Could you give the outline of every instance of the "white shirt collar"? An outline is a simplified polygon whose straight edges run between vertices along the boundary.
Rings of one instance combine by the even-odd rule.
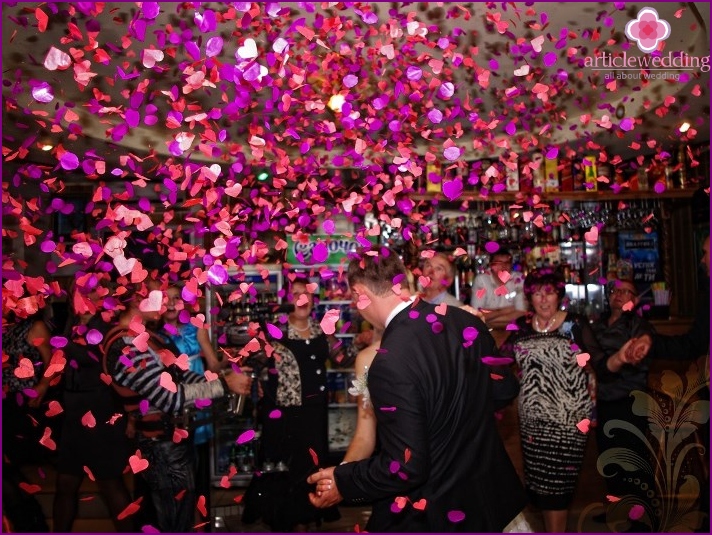
[[[401,311],[405,308],[411,305],[415,301],[415,296],[411,296],[408,301],[403,301],[397,305],[396,305],[387,318],[385,324],[384,328],[386,328],[395,316]]]

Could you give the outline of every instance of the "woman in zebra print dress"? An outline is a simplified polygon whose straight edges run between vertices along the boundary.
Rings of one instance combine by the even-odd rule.
[[[592,419],[595,400],[595,379],[590,362],[584,362],[585,357],[577,356],[588,352],[591,361],[604,358],[586,318],[560,310],[561,300],[565,292],[564,278],[558,273],[547,269],[531,272],[524,281],[524,292],[534,312],[516,320],[518,329],[513,332],[502,347],[502,352],[514,357],[521,371],[521,388],[519,396],[520,435],[524,460],[525,484],[532,504],[542,510],[546,529],[550,532],[565,532],[568,511],[582,463],[589,425]]]

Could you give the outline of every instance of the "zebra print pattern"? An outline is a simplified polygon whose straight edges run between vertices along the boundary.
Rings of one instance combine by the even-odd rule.
[[[202,397],[218,397],[224,392],[219,380],[207,385],[204,376],[187,370],[181,370],[175,365],[167,367],[163,364],[161,357],[155,350],[150,347],[144,352],[138,351],[132,343],[133,337],[125,336],[113,343],[107,352],[108,368],[114,379],[119,384],[129,388],[150,402],[150,410],[158,410],[167,414],[175,414],[179,412],[187,401],[195,399],[202,394]],[[161,385],[160,375],[164,372],[169,372],[176,387],[175,391]]]
[[[575,426],[582,420],[591,417],[594,404],[587,389],[588,377],[584,369],[577,364],[575,351],[571,347],[572,340],[557,332],[551,333],[532,333],[521,337],[514,345],[514,354],[522,372],[519,402],[520,431],[524,460],[525,482],[535,506],[545,509],[564,509],[570,503],[582,462],[587,436]]]

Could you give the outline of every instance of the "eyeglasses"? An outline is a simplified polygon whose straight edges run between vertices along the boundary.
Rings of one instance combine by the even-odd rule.
[[[611,297],[612,296],[617,294],[626,295],[624,294],[630,295],[634,297],[638,295],[635,291],[625,288],[612,288],[610,292]]]

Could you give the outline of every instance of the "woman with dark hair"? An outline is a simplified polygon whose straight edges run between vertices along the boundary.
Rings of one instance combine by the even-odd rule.
[[[590,363],[605,358],[585,317],[561,310],[561,301],[565,293],[565,284],[562,274],[548,269],[532,271],[524,280],[524,293],[533,311],[517,320],[518,330],[513,332],[502,347],[502,354],[513,356],[521,371],[521,388],[519,398],[520,435],[524,460],[525,484],[532,504],[542,510],[546,529],[550,532],[565,532],[568,512],[583,458],[588,429],[592,419],[595,401],[595,378]]]
[[[136,529],[130,516],[119,520],[119,516],[131,502],[131,496],[125,483],[123,473],[127,466],[131,452],[126,434],[126,417],[116,394],[102,379],[101,353],[97,341],[98,333],[108,327],[101,317],[103,298],[110,292],[104,285],[107,274],[79,274],[68,293],[70,315],[64,335],[68,341],[64,351],[67,362],[64,372],[64,389],[62,405],[65,413],[58,451],[56,491],[53,507],[53,531],[58,532],[71,532],[77,512],[80,485],[88,473],[97,483],[118,532],[130,532]]]
[[[52,452],[41,439],[46,432],[51,439],[56,439],[58,417],[48,417],[46,408],[41,406],[47,399],[48,390],[55,382],[56,374],[45,374],[53,361],[50,330],[43,318],[44,308],[23,318],[16,317],[15,313],[4,310],[2,344],[3,355],[2,444],[2,490],[3,520],[9,524],[13,532],[40,532],[49,531],[40,503],[22,487],[30,483],[22,470],[24,465],[40,463],[51,458]]]
[[[54,363],[61,369],[59,356],[53,361],[50,329],[44,319],[44,308],[38,312],[21,318],[11,312],[3,323],[2,349],[8,360],[3,359],[3,398],[2,402],[3,428],[9,431],[3,434],[3,454],[8,456],[12,462],[20,464],[37,462],[43,457],[47,456],[51,451],[39,442],[47,427],[52,427],[53,421],[44,416],[45,410],[41,407],[47,396],[49,388],[59,382],[59,373],[47,372]]]
[[[260,517],[275,531],[303,531],[311,523],[320,523],[322,519],[330,521],[340,518],[336,507],[321,511],[310,504],[308,497],[309,489],[305,479],[320,466],[326,466],[328,451],[328,399],[326,365],[327,359],[340,366],[352,363],[351,353],[344,358],[335,337],[326,335],[313,315],[313,295],[308,288],[308,279],[296,278],[289,287],[288,298],[295,308],[290,314],[281,339],[270,342],[275,349],[268,363],[269,370],[258,409],[258,417],[263,427],[258,460],[264,469],[265,463],[272,464],[287,473],[272,477],[256,473],[246,494],[243,522],[252,523]],[[265,492],[271,494],[264,502],[257,497]]]

